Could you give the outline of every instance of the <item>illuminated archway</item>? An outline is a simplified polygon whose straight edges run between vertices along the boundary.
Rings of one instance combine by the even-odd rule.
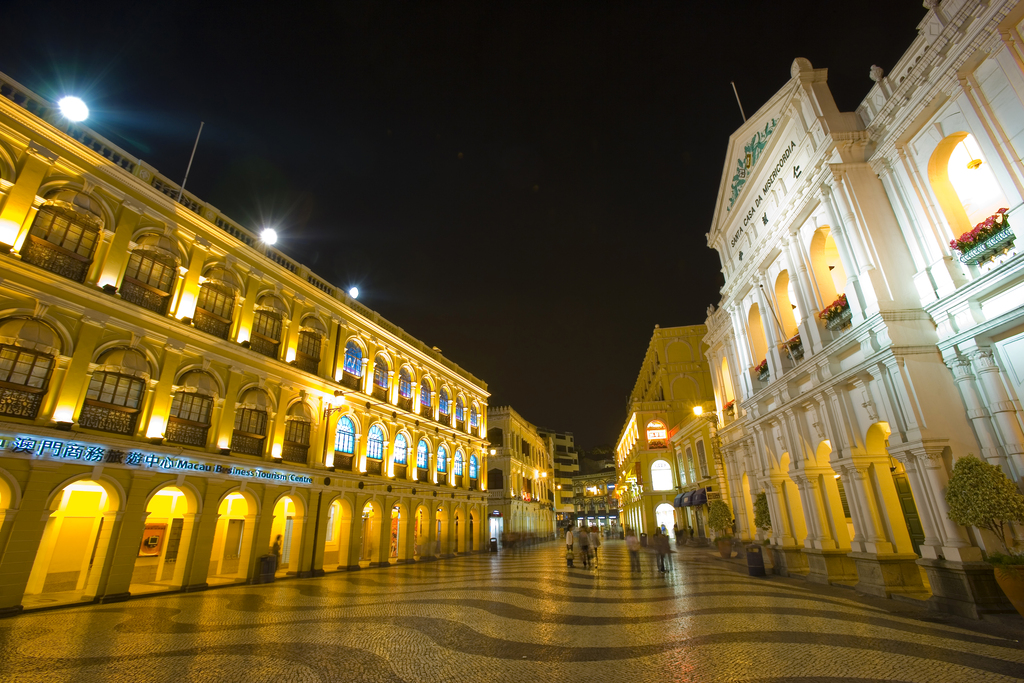
[[[325,568],[331,565],[336,565],[338,569],[344,569],[350,564],[348,560],[349,539],[352,519],[351,504],[342,497],[338,497],[329,504],[325,536],[324,563]]]
[[[271,533],[271,548],[277,543],[279,535],[281,543],[280,548],[281,555],[279,564],[276,571],[276,576],[296,575],[299,570],[304,514],[303,501],[296,496],[283,496],[277,502],[274,509]]]
[[[957,237],[1002,208],[1010,206],[1007,199],[973,135],[965,132],[957,132],[946,137],[937,145],[928,163],[929,181],[952,231],[951,237]]]
[[[750,344],[750,348],[755,365],[766,358],[767,354],[767,345],[765,333],[758,304],[754,302],[751,306],[748,313],[748,337]]]
[[[792,284],[788,272],[784,269],[775,280],[775,294],[779,309],[778,314],[787,340],[793,337],[798,333],[796,312],[797,308],[791,296]]]
[[[138,554],[136,558],[129,590],[133,595],[175,589],[182,585],[194,526],[195,514],[198,510],[198,499],[191,489],[185,486],[164,486],[152,496],[146,508],[148,514]]]
[[[822,299],[821,304],[823,308],[834,301],[840,294],[845,293],[847,278],[846,272],[841,260],[836,242],[828,226],[824,226],[817,229],[812,237],[809,252],[813,275]]]
[[[723,355],[721,365],[721,374],[722,386],[725,397],[725,403],[732,403],[735,399],[732,376],[727,358]]]
[[[380,545],[381,537],[381,526],[383,522],[383,512],[379,504],[374,501],[367,501],[361,511],[362,519],[362,537],[360,547],[360,562],[365,563],[369,566],[376,566],[381,563],[386,563],[386,555],[383,555]]]
[[[251,493],[236,490],[223,498],[218,509],[218,519],[216,527],[207,582],[212,585],[242,582],[246,581],[255,530],[255,521],[258,508],[256,500]]]

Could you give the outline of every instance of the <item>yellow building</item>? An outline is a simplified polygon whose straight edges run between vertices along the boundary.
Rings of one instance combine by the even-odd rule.
[[[550,434],[541,435],[535,427],[509,406],[488,409],[488,437],[491,449],[488,468],[488,512],[491,538],[501,538],[501,533],[517,533],[548,537],[555,531],[553,459],[552,455],[554,439]]]
[[[672,436],[682,422],[694,420],[693,408],[714,401],[714,395],[703,340],[708,328],[702,325],[666,328],[656,326],[627,407],[629,416],[622,430],[616,446],[617,493],[620,500],[620,524],[650,535],[656,526],[664,525],[670,532],[674,524],[685,526],[675,507],[677,497],[689,481],[681,471],[681,461],[673,452]]]
[[[159,173],[88,129],[62,120],[51,104],[0,74],[6,97],[0,102],[0,357],[0,613],[83,600],[113,601],[144,592],[200,589],[216,584],[259,580],[261,557],[279,540],[279,576],[421,560],[484,548],[487,384],[321,279],[200,199],[180,189]]]

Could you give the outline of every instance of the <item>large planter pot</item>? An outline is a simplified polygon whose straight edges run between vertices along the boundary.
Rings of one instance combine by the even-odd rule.
[[[996,582],[1021,616],[1024,616],[1024,565],[1016,565],[1000,566],[996,565],[994,571]]]
[[[717,543],[718,550],[721,556],[726,559],[731,558],[732,554],[732,543],[731,539],[723,540],[719,539]]]

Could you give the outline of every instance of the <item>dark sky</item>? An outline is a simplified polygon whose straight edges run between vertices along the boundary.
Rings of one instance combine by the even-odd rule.
[[[704,323],[706,306],[717,301],[721,277],[717,255],[705,247],[729,135],[742,123],[729,82],[734,80],[750,115],[788,81],[790,64],[799,55],[827,68],[839,109],[852,111],[868,91],[871,64],[890,69],[912,41],[925,11],[919,0],[876,2],[448,2],[240,3],[94,3],[86,7],[38,1],[8,6],[1,70],[45,97],[79,93],[94,110],[89,125],[175,180],[182,177],[200,120],[206,123],[187,188],[250,228],[277,226],[281,249],[338,286],[359,285],[363,302],[489,383],[492,405],[510,404],[535,424],[573,432],[583,448],[615,441],[653,327]]]

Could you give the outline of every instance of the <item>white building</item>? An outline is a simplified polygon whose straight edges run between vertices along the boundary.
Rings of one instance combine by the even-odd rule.
[[[1024,260],[1006,233],[962,255],[949,242],[1005,207],[1011,225],[1024,222],[1024,41],[1021,36],[1024,7],[1012,1],[931,3],[915,40],[889,76],[872,66],[873,86],[856,112],[839,112],[827,84],[827,71],[796,58],[788,83],[732,136],[708,244],[720,254],[726,281],[718,310],[709,309],[708,355],[724,424],[721,433],[739,534],[752,538],[753,498],[763,489],[770,505],[775,556],[783,571],[817,581],[847,583],[879,596],[900,593],[928,599],[933,607],[973,616],[1007,606],[983,557],[995,540],[948,521],[944,492],[954,459],[973,453],[999,465],[1018,483],[1024,481],[1024,435],[1020,399],[1024,377]],[[817,316],[842,294],[849,308],[827,324]]]

